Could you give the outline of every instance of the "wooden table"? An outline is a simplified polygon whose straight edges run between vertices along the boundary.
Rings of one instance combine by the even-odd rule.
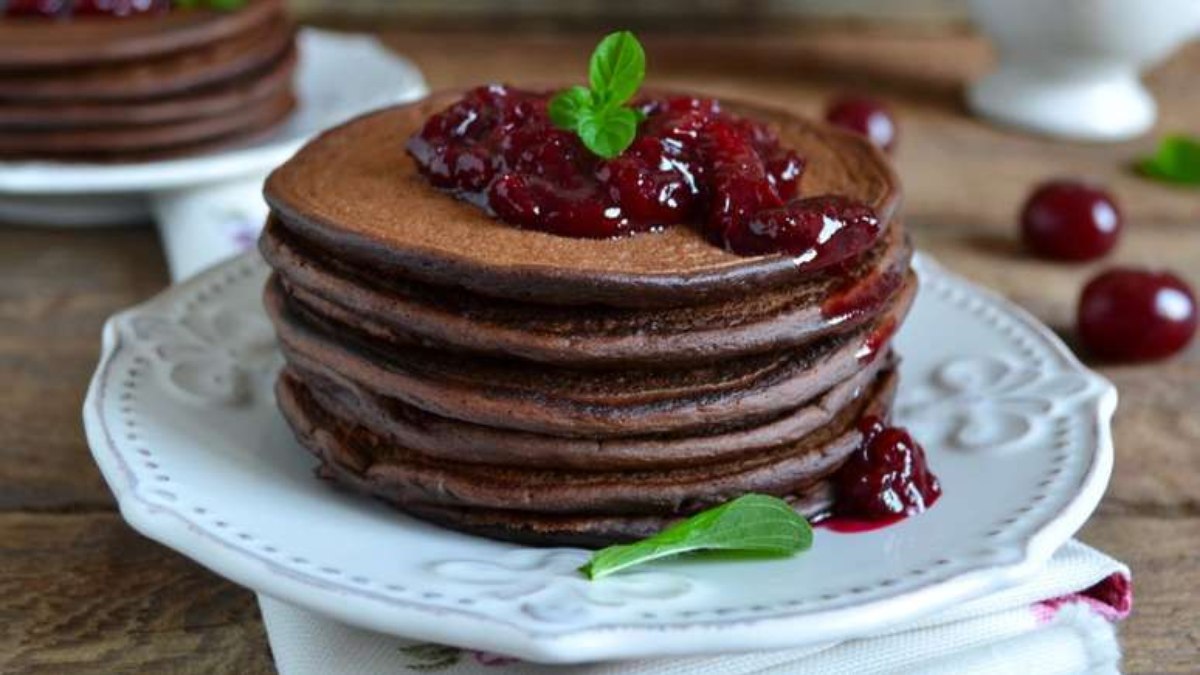
[[[0,671],[8,673],[117,672],[265,672],[272,666],[254,596],[128,529],[86,450],[79,418],[83,392],[97,355],[101,323],[111,312],[148,298],[168,282],[153,228],[133,226],[93,232],[0,227],[0,598]],[[1151,184],[1132,175],[1126,165],[1152,146],[1152,138],[1124,145],[1094,146],[1055,143],[989,127],[963,113],[961,85],[986,69],[989,55],[983,43],[966,34],[871,31],[829,27],[762,37],[646,36],[654,83],[767,100],[815,115],[832,91],[861,87],[892,100],[899,113],[903,136],[896,160],[907,187],[907,214],[920,246],[963,274],[996,288],[1068,335],[1078,288],[1098,266],[1058,266],[1030,260],[1014,244],[1014,215],[1031,183],[1052,175],[1087,175],[1107,183],[1122,200],[1129,226],[1114,261],[1172,267],[1200,288],[1200,194]],[[1116,421],[1117,473],[1099,512],[1081,538],[1128,562],[1135,572],[1136,609],[1122,630],[1127,669],[1140,672],[1195,671],[1200,661],[1200,346],[1165,364],[1101,369],[1118,384],[1123,400]],[[395,32],[387,39],[423,67],[434,89],[491,80],[528,81],[579,78],[595,36],[505,35]],[[1200,48],[1193,46],[1152,75],[1151,84],[1162,99],[1162,130],[1200,131]]]

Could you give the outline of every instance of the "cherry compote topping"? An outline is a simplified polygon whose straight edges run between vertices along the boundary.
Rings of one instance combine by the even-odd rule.
[[[1088,352],[1100,358],[1115,361],[1139,361],[1163,358],[1184,348],[1197,331],[1198,313],[1196,296],[1186,282],[1171,273],[1127,268],[1116,268],[1098,275],[1085,286],[1080,299],[1077,322],[1079,338]]]
[[[826,111],[826,120],[832,124],[858,133],[866,137],[878,147],[890,153],[895,147],[898,136],[898,127],[892,114],[886,105],[879,101],[861,96],[847,96],[833,101]]]
[[[144,14],[164,12],[171,8],[171,0],[74,0],[72,13],[77,16],[102,16],[123,17]]]
[[[859,447],[832,478],[836,493],[834,516],[875,520],[890,520],[919,513],[930,507],[942,495],[938,479],[928,469],[923,448],[915,442],[905,429],[887,426],[883,420],[873,416],[865,418],[859,423],[863,438]]]
[[[71,0],[8,0],[7,4],[2,3],[5,16],[54,17],[58,17],[64,15],[71,5]]]
[[[572,237],[609,238],[675,224],[699,224],[713,243],[745,256],[783,252],[796,257],[796,263],[812,271],[847,260],[869,249],[879,237],[881,223],[869,207],[839,196],[797,197],[805,162],[793,151],[782,147],[776,134],[767,126],[724,112],[715,100],[689,97],[645,98],[636,105],[645,118],[632,145],[616,158],[604,159],[591,153],[573,133],[554,127],[546,111],[550,95],[495,85],[473,89],[457,102],[431,117],[406,146],[422,172],[433,185],[479,206],[500,219],[521,227]]]
[[[171,9],[171,0],[8,0],[7,4],[0,2],[4,9],[4,14],[10,16],[25,16],[54,18],[70,16],[95,16],[122,17],[165,12]]]
[[[1044,183],[1036,188],[1026,201],[1021,214],[1021,226],[1025,246],[1039,256],[1052,259],[1080,261],[1096,259],[1106,254],[1115,246],[1122,227],[1121,213],[1113,197],[1101,188],[1077,181],[1057,180]]]

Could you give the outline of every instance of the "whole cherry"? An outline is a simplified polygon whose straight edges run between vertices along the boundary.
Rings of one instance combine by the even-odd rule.
[[[1100,187],[1076,180],[1052,180],[1037,186],[1027,199],[1021,212],[1020,223],[1025,246],[1039,257],[1058,260],[1083,261],[1096,259],[1108,253],[1116,244],[1123,226],[1121,211],[1112,195]]]
[[[832,124],[858,133],[865,136],[877,146],[887,152],[892,152],[896,146],[899,132],[897,123],[889,108],[883,102],[863,96],[854,95],[838,98],[829,105],[826,112],[826,120]]]
[[[1171,273],[1132,268],[1115,268],[1104,272],[1092,279],[1084,288],[1079,301],[1077,323],[1078,337],[1088,352],[1102,359],[1114,361],[1140,361],[1160,359],[1180,351],[1187,345],[1197,331],[1198,316],[1196,296],[1186,282]]]

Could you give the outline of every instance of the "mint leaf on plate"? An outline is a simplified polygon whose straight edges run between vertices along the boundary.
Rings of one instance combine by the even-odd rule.
[[[596,155],[608,159],[618,156],[630,146],[636,136],[637,126],[645,118],[641,112],[624,105],[635,95],[645,76],[645,52],[635,36],[626,30],[607,35],[592,53],[589,69],[590,88],[575,86],[560,92],[551,99],[548,105],[548,114],[556,127],[576,133],[587,148]]]
[[[1162,138],[1154,155],[1140,159],[1138,166],[1139,171],[1148,177],[1167,182],[1189,185],[1200,185],[1200,139],[1184,135],[1172,135]]]
[[[621,570],[654,560],[683,553],[705,550],[718,550],[771,555],[787,555],[809,549],[814,538],[810,524],[782,499],[762,494],[749,494],[695,515],[668,528],[649,538],[630,544],[612,546],[596,552],[580,571],[592,581]]]

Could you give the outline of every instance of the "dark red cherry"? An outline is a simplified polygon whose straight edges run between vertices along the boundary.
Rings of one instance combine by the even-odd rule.
[[[6,16],[45,17],[55,17],[62,16],[71,4],[71,0],[8,0],[7,4],[0,3]]]
[[[1021,213],[1022,236],[1026,247],[1039,256],[1051,259],[1077,261],[1092,260],[1103,256],[1115,246],[1122,228],[1122,216],[1114,198],[1105,190],[1082,182],[1070,180],[1056,180],[1040,184],[1028,198]]]
[[[730,228],[726,234],[726,244],[729,249],[742,255],[761,255],[776,252],[782,252],[798,257],[797,262],[814,271],[846,260],[865,252],[877,240],[880,230],[879,219],[869,206],[841,196],[830,195],[793,200],[783,207],[760,211],[740,226]]]
[[[1160,359],[1180,351],[1187,345],[1197,331],[1197,298],[1188,284],[1173,274],[1132,268],[1115,268],[1098,275],[1085,286],[1079,302],[1077,324],[1079,338],[1088,352],[1102,359],[1117,361],[1138,361]]]
[[[941,495],[941,486],[936,476],[929,471],[924,450],[905,429],[887,426],[880,418],[868,417],[862,420],[859,427],[863,436],[859,447],[833,477],[836,494],[835,512],[839,515],[871,519],[886,519],[918,513],[930,507]]]
[[[532,226],[537,224],[543,215],[543,209],[536,191],[525,177],[512,173],[506,173],[499,176],[489,187],[487,195],[487,202],[492,211],[503,220],[522,226]]]
[[[832,102],[826,112],[826,120],[830,123],[864,135],[876,145],[887,152],[891,152],[895,148],[899,132],[897,124],[889,108],[880,101],[862,96],[846,96]]]

